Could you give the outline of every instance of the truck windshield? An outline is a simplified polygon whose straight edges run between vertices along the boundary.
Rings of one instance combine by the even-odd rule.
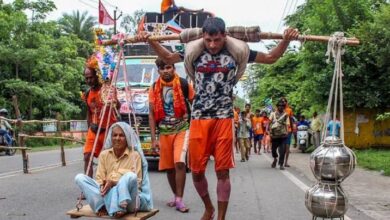
[[[117,82],[117,87],[124,87],[126,84],[126,79],[131,86],[148,87],[152,85],[157,79],[159,75],[158,76],[157,68],[154,62],[156,59],[146,58],[137,58],[135,59],[131,58],[125,60],[126,64],[127,80],[125,77],[122,64],[119,69],[118,77]],[[186,78],[183,62],[175,64],[176,71],[181,78]]]

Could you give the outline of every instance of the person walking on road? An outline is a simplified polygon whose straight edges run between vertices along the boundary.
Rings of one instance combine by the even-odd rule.
[[[313,142],[316,149],[319,145],[320,147],[321,137],[321,132],[323,125],[323,123],[320,117],[319,118],[317,112],[315,112],[314,111],[313,116],[311,123],[311,127],[313,134]]]
[[[245,106],[245,110],[247,119],[249,119],[249,121],[251,124],[251,126],[249,132],[249,150],[248,154],[250,155],[251,154],[251,150],[254,145],[253,144],[254,135],[252,125],[252,120],[254,116],[253,112],[251,110],[251,105],[250,103],[246,103]],[[256,149],[254,149],[254,152],[257,153]]]
[[[151,130],[152,146],[153,149],[159,148],[160,155],[159,166],[159,170],[163,170],[167,172],[168,182],[174,195],[173,199],[166,204],[170,207],[176,207],[176,210],[184,213],[189,211],[183,201],[183,197],[186,178],[186,159],[188,146],[189,130],[189,122],[188,120],[190,112],[189,103],[191,103],[194,97],[194,91],[191,85],[184,79],[179,77],[175,70],[174,64],[166,64],[162,59],[157,58],[155,62],[158,68],[159,77],[156,82],[149,90],[149,122]],[[156,138],[156,127],[159,132],[159,139]]]
[[[194,185],[205,206],[205,211],[201,219],[206,220],[213,219],[215,212],[208,189],[208,184],[205,173],[210,156],[214,156],[215,162],[215,170],[217,178],[218,220],[225,220],[231,189],[229,169],[234,167],[233,137],[234,133],[233,124],[233,104],[232,100],[233,88],[245,71],[246,64],[251,62],[272,64],[280,58],[288,47],[290,40],[296,39],[299,35],[298,31],[290,28],[285,30],[284,39],[273,49],[267,54],[250,50],[247,43],[227,36],[225,24],[221,18],[215,17],[210,17],[205,20],[202,29],[202,38],[190,42],[186,45],[185,52],[171,52],[157,42],[150,39],[150,34],[142,32],[137,36],[137,40],[148,41],[158,55],[167,63],[175,63],[184,60],[186,72],[194,82],[196,95],[192,107],[189,150],[189,162],[192,172]]]
[[[249,134],[251,126],[250,120],[246,117],[246,111],[242,111],[244,112],[241,112],[241,116],[239,121],[238,132],[238,137],[240,145],[241,155],[241,162],[244,162],[249,160],[249,142],[250,134]]]
[[[255,114],[255,115],[252,120],[252,127],[254,135],[254,152],[259,154],[260,156],[261,154],[261,145],[264,134],[263,123],[263,118],[261,114],[260,113],[260,109],[256,109]],[[257,148],[258,146],[258,150]]]
[[[289,156],[290,150],[291,142],[293,135],[293,116],[294,114],[292,109],[288,104],[287,98],[283,97],[281,99],[285,104],[285,111],[288,117],[289,123],[287,130],[288,128],[288,135],[286,139],[284,144],[285,146],[285,167],[290,167],[290,165],[288,163]],[[295,136],[295,144],[296,146],[297,139]]]
[[[271,140],[269,132],[269,125],[270,121],[268,117],[268,115],[266,111],[263,111],[262,114],[262,118],[263,118],[262,122],[264,134],[261,144],[262,144],[262,148],[264,149],[264,153],[271,153]]]
[[[120,105],[116,95],[116,90],[111,94],[113,95],[111,98],[112,103],[107,104],[107,107],[103,113],[105,104],[102,97],[103,95],[101,90],[102,88],[102,83],[99,79],[99,68],[97,59],[93,55],[87,62],[84,71],[84,75],[85,81],[89,88],[83,95],[83,99],[87,106],[87,119],[88,129],[85,143],[83,152],[84,154],[84,170],[86,173],[88,169],[87,175],[92,178],[93,176],[93,171],[92,162],[89,170],[88,167],[89,161],[91,156],[96,137],[97,138],[95,150],[93,155],[97,158],[101,152],[105,138],[106,129],[108,129],[111,125],[117,121],[116,114],[115,115],[116,109],[111,110],[111,116],[110,113],[110,108],[115,108],[119,109]],[[99,129],[99,125],[101,125],[100,132]]]
[[[279,164],[280,170],[284,170],[285,152],[285,143],[288,136],[288,128],[290,121],[288,116],[285,110],[285,102],[281,100],[277,103],[277,110],[271,113],[270,118],[269,132],[271,136],[272,148],[272,155],[274,159],[271,166],[273,168],[275,168],[278,161],[278,157],[279,155]],[[278,156],[277,150],[278,150],[279,154]]]

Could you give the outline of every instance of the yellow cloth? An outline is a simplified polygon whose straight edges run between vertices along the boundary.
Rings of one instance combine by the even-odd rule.
[[[322,120],[318,117],[314,118],[313,118],[311,123],[311,127],[313,131],[321,131],[323,125]]]
[[[98,165],[96,175],[96,181],[101,185],[103,182],[103,180],[112,180],[117,182],[123,175],[129,172],[134,172],[137,176],[138,187],[142,186],[141,185],[142,179],[142,167],[141,158],[140,154],[136,151],[131,151],[127,148],[121,157],[118,159],[114,153],[113,147],[109,149],[105,150],[100,153]]]

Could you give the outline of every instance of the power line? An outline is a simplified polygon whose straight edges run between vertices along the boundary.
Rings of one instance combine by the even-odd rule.
[[[289,4],[289,1],[287,0],[286,1],[282,15],[278,26],[276,32],[279,32],[279,30],[283,21],[286,11],[287,8]]]
[[[293,1],[289,10],[287,14],[285,15],[287,16],[292,14],[296,11],[296,7],[298,2],[298,0],[293,0]]]
[[[102,1],[111,7],[115,8],[119,8],[117,6],[105,0],[102,0]]]
[[[104,5],[112,8],[119,8],[117,6],[105,0],[101,0]],[[97,4],[100,2],[97,0],[87,0],[90,1],[92,3]]]

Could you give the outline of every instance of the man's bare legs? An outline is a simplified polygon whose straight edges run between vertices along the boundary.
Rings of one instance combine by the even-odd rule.
[[[205,211],[201,219],[202,220],[207,220],[211,219],[214,215],[215,209],[213,205],[212,204],[208,191],[208,185],[206,177],[204,172],[200,172],[202,173],[192,173],[193,181],[195,187],[204,204],[205,208]]]
[[[258,155],[261,155],[261,151],[260,153],[262,146],[262,140],[261,139],[257,141],[256,140],[258,147]]]
[[[174,195],[174,199],[176,198],[176,173],[175,169],[169,169],[165,172],[167,172],[167,177],[169,185]],[[174,207],[175,205],[175,200],[170,201],[172,200],[170,200],[167,205],[171,207]]]
[[[217,187],[218,207],[218,220],[224,220],[226,215],[231,189],[231,187],[229,175],[229,170],[222,170],[216,172],[218,180]]]
[[[176,173],[175,177],[176,187],[176,196],[182,198],[184,193],[185,184],[186,178],[186,170],[185,163],[180,162],[175,164],[175,169]]]
[[[179,162],[175,164],[175,168],[167,170],[167,175],[168,181],[172,191],[175,196],[175,200],[173,204],[168,204],[168,206],[174,207],[174,206],[178,207],[177,202],[183,203],[182,202],[182,200],[184,192],[186,177],[186,170],[185,163]],[[185,208],[181,207],[179,211],[186,212],[189,210],[188,208],[184,207]]]
[[[254,142],[253,147],[254,145],[254,154],[257,154],[257,142],[253,137],[254,141],[252,142]]]
[[[289,163],[288,165],[288,161],[290,150],[290,144],[285,144],[286,153],[285,156],[285,164],[284,162],[285,166],[284,164],[285,167],[290,167]]]

